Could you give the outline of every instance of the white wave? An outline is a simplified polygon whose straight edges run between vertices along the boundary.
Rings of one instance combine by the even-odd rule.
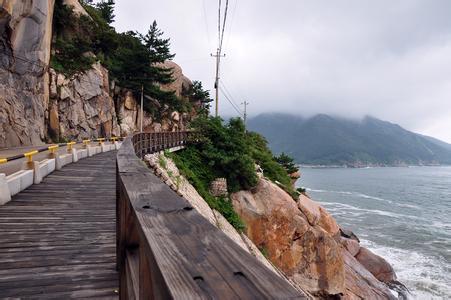
[[[393,204],[400,207],[403,207],[415,209],[421,209],[421,208],[415,205],[410,204],[400,203],[399,202],[386,199],[369,195],[363,193],[346,191],[335,191],[331,190],[311,189],[308,188],[305,190],[318,193],[332,193],[341,194],[352,195],[358,197],[384,202],[391,204]]]
[[[332,210],[347,209],[348,213],[352,213],[352,211],[362,212],[361,213],[356,215],[369,214],[373,214],[395,218],[404,219],[404,218],[418,220],[424,220],[424,218],[416,216],[401,214],[382,210],[374,209],[361,208],[347,204],[336,202],[330,202],[320,201],[320,203],[324,205],[327,209],[327,210],[332,212]]]
[[[451,299],[451,285],[448,276],[451,267],[450,263],[437,258],[425,256],[424,254],[413,251],[379,245],[367,240],[361,239],[361,244],[377,254],[385,258],[393,267],[398,277],[399,281],[403,282],[408,287],[412,294],[413,299]]]

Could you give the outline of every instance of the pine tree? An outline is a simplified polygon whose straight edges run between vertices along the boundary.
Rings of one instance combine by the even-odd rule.
[[[109,24],[113,23],[114,21],[115,16],[114,13],[114,9],[115,1],[113,0],[106,0],[108,1],[103,1],[99,3],[96,4],[96,6],[100,12],[101,15],[104,20]]]
[[[156,20],[155,22],[154,20],[148,31],[146,35],[142,38],[144,43],[150,52],[151,59],[151,63],[162,63],[168,60],[172,60],[176,54],[171,54],[170,49],[170,38],[165,39],[161,37],[165,34],[158,28]]]

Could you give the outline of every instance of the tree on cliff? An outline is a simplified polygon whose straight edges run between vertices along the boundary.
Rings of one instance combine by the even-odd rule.
[[[155,20],[145,35],[132,31],[118,34],[110,24],[114,21],[114,0],[103,1],[97,4],[87,1],[81,2],[89,16],[74,14],[73,9],[65,5],[63,0],[56,0],[54,18],[54,42],[52,46],[53,53],[51,61],[52,68],[59,72],[70,76],[88,70],[97,59],[110,71],[110,78],[116,81],[119,86],[133,91],[138,96],[143,86],[144,93],[159,103],[161,108],[166,105],[176,110],[182,111],[187,110],[186,104],[176,98],[175,93],[161,90],[160,85],[172,82],[172,69],[164,68],[161,63],[174,57],[170,50],[170,39],[163,37],[164,33],[159,29]],[[160,111],[154,101],[146,100],[144,108],[158,118]]]
[[[103,1],[99,3],[95,4],[104,20],[109,24],[113,23],[115,15],[114,14],[114,9],[115,1],[113,0],[109,0],[107,1]]]
[[[175,56],[175,54],[172,54],[170,50],[170,38],[162,38],[164,33],[159,29],[155,20],[154,20],[149,29],[146,35],[141,37],[145,45],[149,50],[151,59],[151,63],[162,63],[168,60],[172,60]]]
[[[283,166],[288,173],[289,174],[291,174],[296,172],[299,170],[298,166],[294,163],[294,159],[289,156],[283,152],[278,156],[275,156],[275,160],[282,166]]]

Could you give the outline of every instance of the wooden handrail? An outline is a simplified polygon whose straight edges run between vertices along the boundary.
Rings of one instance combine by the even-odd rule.
[[[179,196],[150,171],[141,159],[146,154],[185,144],[193,134],[186,132],[172,132],[170,133],[139,133],[125,139],[117,155],[117,265],[120,272],[120,299],[305,299],[304,295],[241,248],[220,230],[214,226],[194,209],[187,200]]]

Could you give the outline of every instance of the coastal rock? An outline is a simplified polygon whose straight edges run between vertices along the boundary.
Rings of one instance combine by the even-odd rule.
[[[337,235],[339,232],[339,227],[334,218],[320,205],[316,202],[312,200],[308,197],[302,194],[301,194],[298,199],[297,205],[298,207],[308,220],[309,224],[313,226],[318,225],[324,229],[327,232],[332,235]]]
[[[50,57],[50,50],[54,0],[31,0],[27,1],[11,0],[1,1],[0,12],[0,31],[1,39],[0,46],[1,50],[0,57],[0,147],[20,146],[33,144],[38,145],[44,140],[46,129],[44,121],[48,107],[49,87],[49,80],[47,69]]]
[[[283,271],[288,277],[308,291],[317,294],[336,295],[344,292],[344,264],[341,254],[341,247],[328,232],[318,225],[312,226],[307,218],[288,194],[275,184],[265,179],[261,179],[256,187],[251,191],[241,191],[231,195],[232,202],[236,212],[240,215],[246,225],[246,234],[260,249],[264,249],[272,263]]]
[[[355,257],[365,268],[379,280],[386,283],[389,283],[396,280],[396,275],[391,265],[383,258],[375,254],[369,250],[361,246],[360,250]]]
[[[350,239],[352,239],[360,243],[360,241],[358,237],[350,230],[342,228],[340,228],[340,235],[343,237]]]
[[[345,264],[345,284],[346,290],[344,294],[344,299],[368,299],[383,300],[390,299],[394,300],[397,299],[388,288],[388,287],[376,278],[346,250],[342,248],[342,253]]]
[[[342,237],[341,236],[340,241],[343,246],[352,256],[356,256],[359,253],[360,249],[360,244],[355,240]]]

